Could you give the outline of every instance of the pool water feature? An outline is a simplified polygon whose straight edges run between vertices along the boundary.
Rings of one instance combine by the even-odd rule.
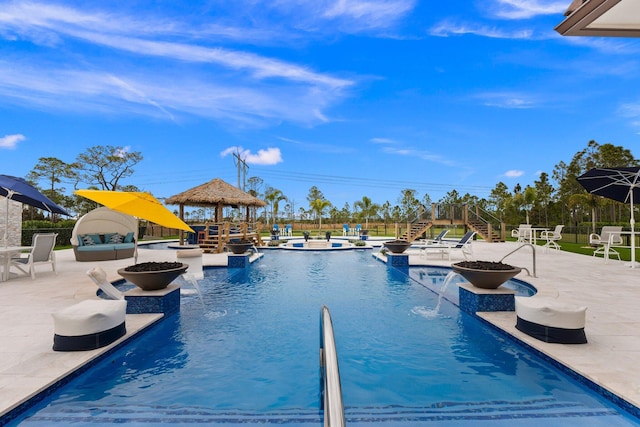
[[[314,252],[273,251],[247,269],[209,269],[200,285],[205,306],[195,296],[183,298],[180,314],[171,316],[56,391],[13,424],[28,425],[109,425],[117,423],[188,425],[255,425],[265,423],[321,427],[319,351],[319,320],[321,304],[328,305],[333,320],[348,425],[422,425],[477,426],[497,423],[514,426],[587,424],[591,426],[637,426],[639,421],[495,332],[475,318],[460,311],[448,298],[441,300],[437,316],[423,316],[416,307],[436,308],[439,296],[430,286],[441,288],[447,274],[441,269],[410,268],[409,275],[375,260],[368,251]],[[457,287],[452,283],[447,286],[447,294]]]

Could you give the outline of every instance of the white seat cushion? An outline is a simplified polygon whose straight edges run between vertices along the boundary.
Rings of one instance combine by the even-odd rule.
[[[515,296],[515,307],[517,316],[524,320],[541,325],[558,328],[573,329],[585,328],[586,311],[587,307],[564,302],[554,298],[542,297],[523,297]]]
[[[125,321],[127,301],[123,300],[86,300],[79,303],[52,314],[54,321],[54,330],[55,334],[63,336],[79,336],[97,333],[114,328],[121,324]]]

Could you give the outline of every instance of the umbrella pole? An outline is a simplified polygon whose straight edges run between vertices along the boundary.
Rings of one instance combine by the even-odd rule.
[[[631,211],[630,216],[631,238],[631,268],[636,268],[635,253],[635,224],[634,213],[633,186],[630,189],[630,201]]]
[[[12,190],[8,190],[7,194],[5,198],[6,199],[5,214],[5,218],[4,239],[4,247],[7,248],[8,246],[9,220],[9,200],[11,196],[12,198],[13,192]]]

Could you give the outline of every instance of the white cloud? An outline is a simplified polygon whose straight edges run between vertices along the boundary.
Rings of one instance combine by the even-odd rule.
[[[441,156],[442,155],[435,154],[426,150],[418,150],[410,148],[396,148],[385,146],[382,151],[388,154],[392,154],[405,156],[409,156],[441,164],[450,166],[454,166],[456,164],[454,162]]]
[[[277,138],[282,141],[287,143],[294,144],[296,148],[301,149],[307,151],[312,151],[315,153],[342,154],[355,152],[354,148],[348,144],[331,144],[317,143],[298,140],[282,137]]]
[[[509,170],[505,172],[503,176],[504,176],[508,178],[516,178],[520,177],[524,175],[524,171],[518,170]]]
[[[251,52],[207,45],[213,38],[206,28],[200,32],[178,22],[161,20],[139,14],[134,19],[120,13],[109,14],[41,3],[11,3],[0,9],[0,37],[30,41],[50,48],[52,62],[43,62],[47,55],[12,57],[4,56],[0,61],[0,95],[6,103],[43,109],[63,109],[80,113],[139,114],[176,121],[180,121],[180,115],[194,115],[210,118],[235,120],[243,123],[261,126],[268,122],[292,121],[309,125],[331,121],[323,111],[348,95],[347,91],[356,84],[355,80],[315,71],[309,67]],[[111,50],[111,54],[79,59],[71,47],[79,42],[92,45],[90,50]],[[58,45],[65,49],[56,50]]]
[[[627,103],[623,104],[618,107],[618,112],[622,117],[630,119],[630,125],[636,128],[640,128],[640,101],[635,103]]]
[[[375,144],[395,144],[395,141],[391,139],[387,138],[372,138],[370,141]]]
[[[533,39],[534,35],[533,31],[529,29],[525,29],[508,31],[503,28],[474,24],[459,24],[448,21],[441,21],[430,29],[429,33],[434,36],[443,37],[448,37],[454,35],[461,35],[470,34],[483,37],[503,39]],[[541,36],[535,36],[536,40],[542,38]]]
[[[351,31],[359,29],[382,28],[389,27],[412,10],[416,2],[413,0],[378,0],[374,1],[352,0],[337,0],[326,9],[322,16],[329,19],[334,19],[339,18],[348,22],[352,29]]]
[[[555,0],[551,1],[537,0],[498,0],[493,9],[493,13],[498,17],[506,19],[527,19],[542,15],[555,15],[562,16],[569,4],[569,0]]]
[[[233,154],[238,154],[240,158],[249,164],[262,165],[274,165],[283,162],[280,149],[278,148],[272,147],[265,149],[259,149],[256,155],[249,150],[239,146],[234,147],[229,147],[221,152],[221,157]]]
[[[480,99],[485,106],[509,109],[525,109],[537,107],[540,103],[535,96],[527,94],[514,92],[494,92],[492,93],[482,93],[475,96],[476,98]]]
[[[127,153],[130,152],[131,147],[129,146],[124,146],[126,147],[122,147],[118,148],[114,154],[116,156],[122,158],[124,158]]]
[[[248,70],[257,78],[283,78],[313,84],[319,84],[337,88],[350,86],[353,82],[314,72],[304,67],[278,60],[264,57],[249,52],[235,51],[218,47],[211,48],[194,44],[169,42],[161,40],[150,40],[142,36],[167,37],[172,36],[172,29],[161,26],[155,30],[151,30],[159,23],[152,21],[131,21],[127,17],[84,13],[68,8],[35,3],[23,5],[5,10],[0,16],[0,23],[22,35],[48,33],[57,40],[65,36],[74,38],[143,56],[158,56],[166,59],[204,63],[215,63],[230,69]]]
[[[3,137],[0,137],[0,149],[15,149],[18,143],[27,140],[25,136],[21,134],[15,134],[11,135],[7,135]]]
[[[324,122],[318,115],[318,110],[327,108],[342,98],[340,91],[318,90],[313,86],[296,84],[283,84],[220,77],[212,81],[196,76],[185,76],[179,72],[147,73],[143,70],[125,70],[118,74],[89,70],[75,70],[63,69],[50,64],[42,67],[22,63],[17,59],[13,61],[0,61],[0,95],[5,103],[40,109],[60,111],[72,111],[79,114],[98,113],[117,115],[135,114],[179,121],[179,116],[192,115],[220,120],[230,120],[253,126],[263,126],[267,123],[295,122],[310,125]]]

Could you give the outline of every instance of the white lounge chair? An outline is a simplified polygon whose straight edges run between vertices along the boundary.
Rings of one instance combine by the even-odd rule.
[[[117,300],[125,300],[123,293],[113,286],[112,283],[107,280],[107,276],[105,272],[102,268],[98,267],[94,267],[87,271],[86,275],[87,274],[94,282],[110,299]]]
[[[560,250],[560,247],[557,242],[562,238],[561,232],[565,225],[556,225],[555,230],[546,230],[541,232],[540,237],[542,239],[546,239],[546,242],[544,246],[546,252],[550,248],[557,249],[555,250]]]
[[[466,260],[467,256],[472,254],[472,240],[476,232],[472,231],[468,231],[458,242],[452,241],[453,242],[444,241],[441,243],[434,245],[426,246],[421,248],[421,255],[426,256],[430,253],[440,253],[443,259],[446,252],[447,256],[450,261],[452,252],[459,251],[461,252]]]
[[[11,264],[24,273],[30,275],[32,279],[35,279],[35,265],[51,264],[54,273],[56,273],[56,262],[54,249],[58,233],[48,233],[46,234],[34,234],[32,241],[32,248],[30,252],[11,259]],[[27,270],[23,269],[24,266]]]
[[[610,255],[615,255],[620,261],[620,256],[618,252],[611,247],[617,245],[622,245],[623,241],[621,236],[622,228],[621,226],[603,226],[600,234],[592,233],[589,238],[590,245],[594,246],[598,246],[592,255],[594,256],[602,254],[606,263],[610,257]]]
[[[444,229],[433,239],[427,239],[425,242],[426,245],[431,245],[440,244],[444,242],[444,238],[449,231],[449,229]]]

